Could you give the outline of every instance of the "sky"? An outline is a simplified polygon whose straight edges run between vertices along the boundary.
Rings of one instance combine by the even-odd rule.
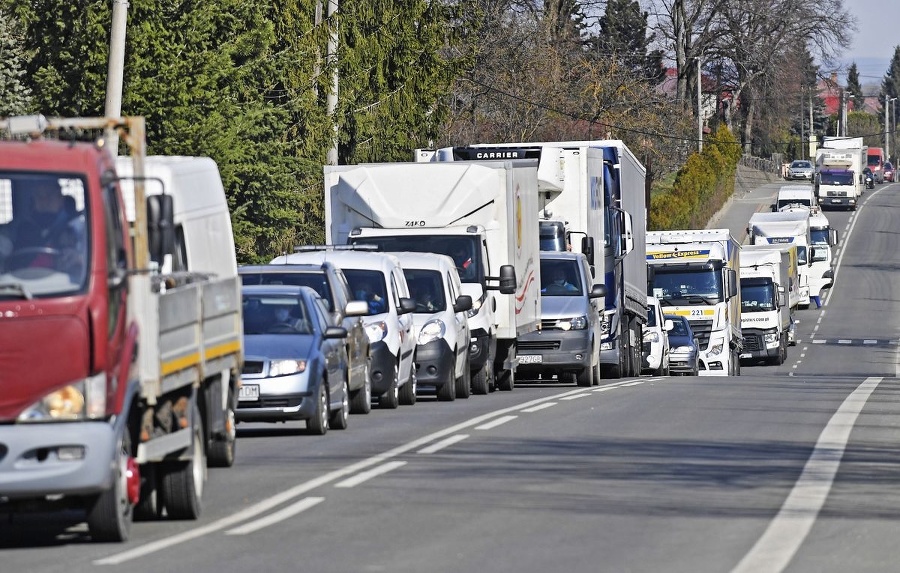
[[[851,46],[840,60],[845,70],[851,63],[855,62],[860,75],[860,83],[864,86],[868,84],[880,84],[888,68],[896,46],[900,45],[900,3],[896,0],[844,0],[844,8],[856,17],[858,30],[852,35]],[[839,76],[842,81],[846,81],[846,73]]]

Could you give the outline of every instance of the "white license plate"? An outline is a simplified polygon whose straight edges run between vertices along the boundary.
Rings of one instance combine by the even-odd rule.
[[[542,363],[542,355],[518,355],[517,359],[520,364],[537,364]]]
[[[831,202],[834,203],[841,203],[841,200],[839,199],[832,199]]]
[[[752,358],[752,354],[746,353],[742,354],[740,354],[739,358]]]
[[[241,386],[239,393],[239,401],[258,401],[260,397],[260,389],[259,385],[245,385],[247,384]]]

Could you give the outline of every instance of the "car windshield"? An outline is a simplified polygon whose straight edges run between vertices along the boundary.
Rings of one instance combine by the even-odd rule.
[[[541,296],[580,296],[584,294],[584,286],[580,278],[578,262],[573,260],[542,260],[540,264],[541,276]]]
[[[673,328],[669,332],[669,336],[689,336],[689,331],[686,324],[684,319],[682,317],[674,315],[666,315],[665,318],[671,320],[673,324]]]
[[[811,164],[809,162],[805,161],[794,161],[791,166],[793,168],[811,168]]]
[[[409,287],[411,297],[416,303],[416,312],[428,313],[445,311],[447,307],[441,275],[439,271],[434,270],[404,269],[404,273]]]
[[[477,236],[473,235],[456,236],[452,235],[411,235],[409,236],[387,236],[351,237],[352,244],[375,245],[382,251],[395,252],[418,252],[442,254],[451,257],[456,265],[462,283],[479,283],[484,275],[486,263],[481,257],[481,249]]]
[[[302,298],[295,295],[244,294],[242,298],[243,322],[243,330],[245,335],[271,334],[280,335],[312,334],[312,321]]]
[[[243,285],[279,285],[308,286],[317,292],[324,300],[330,313],[334,311],[334,306],[331,297],[331,292],[328,287],[326,275],[321,272],[272,272],[262,271],[260,272],[241,272],[241,280]]]

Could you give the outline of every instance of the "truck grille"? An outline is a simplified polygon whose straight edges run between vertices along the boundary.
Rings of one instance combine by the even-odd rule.
[[[559,341],[555,340],[544,340],[522,341],[517,341],[517,352],[539,351],[558,350],[560,345]]]
[[[711,320],[690,320],[691,329],[697,338],[701,349],[707,349],[709,345],[713,321]]]
[[[762,337],[756,334],[751,334],[743,336],[743,345],[745,351],[757,351],[763,349]]]

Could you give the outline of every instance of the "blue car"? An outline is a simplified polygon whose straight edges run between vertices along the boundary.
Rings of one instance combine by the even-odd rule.
[[[348,359],[345,346],[346,329],[329,323],[327,303],[310,286],[244,285],[242,290],[243,324],[245,356],[241,387],[235,417],[237,422],[278,422],[305,420],[308,433],[323,435],[330,428],[343,429],[347,427],[350,408],[348,378]]]

